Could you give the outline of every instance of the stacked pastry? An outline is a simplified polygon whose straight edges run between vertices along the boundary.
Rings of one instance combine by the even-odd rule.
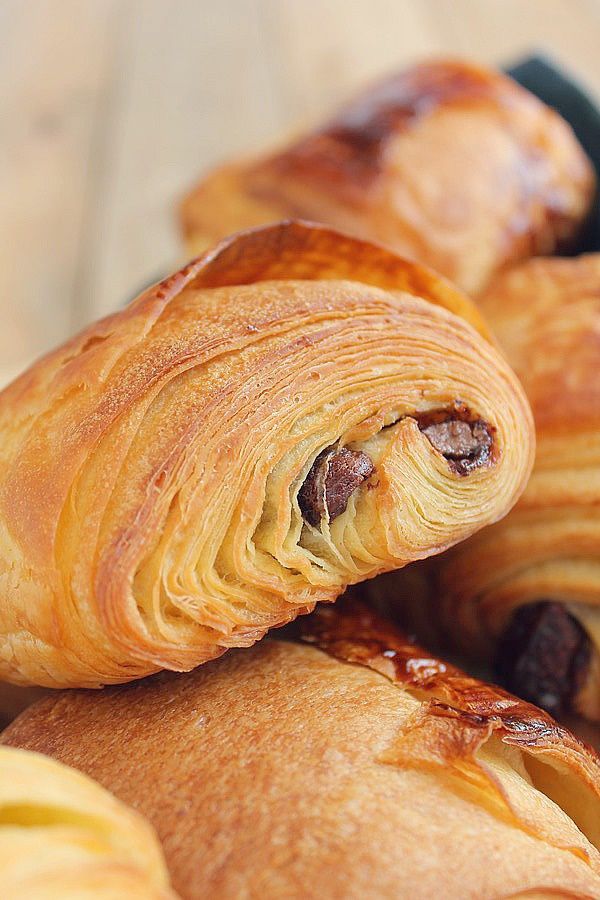
[[[186,676],[165,676],[99,693],[62,691],[30,708],[4,734],[5,743],[41,751],[80,769],[147,816],[160,836],[175,887],[183,897],[433,897],[441,891],[445,897],[600,896],[600,760],[545,714],[498,689],[477,682],[420,649],[363,608],[343,608],[343,601],[302,620],[300,633],[291,641],[269,640],[249,650],[234,651]]]
[[[538,446],[534,473],[516,509],[503,521],[441,560],[440,588],[442,621],[459,646],[480,660],[495,659],[497,673],[512,690],[557,714],[569,709],[600,722],[600,254],[571,259],[539,259],[526,262],[498,278],[480,302],[531,400],[536,426]]]
[[[256,160],[224,166],[210,174],[183,200],[182,225],[190,248],[198,247],[228,227],[263,221],[276,214],[305,215],[383,241],[411,257],[425,261],[479,296],[479,305],[523,383],[533,405],[539,444],[536,472],[517,511],[504,523],[484,532],[442,560],[439,590],[415,592],[413,577],[403,578],[395,590],[419,632],[444,644],[445,639],[480,663],[495,660],[497,674],[509,687],[557,714],[573,710],[600,721],[600,571],[597,517],[600,472],[599,429],[600,368],[599,329],[600,262],[596,259],[530,261],[493,279],[495,273],[522,257],[555,252],[573,245],[593,199],[595,178],[590,164],[567,125],[557,115],[505,76],[460,61],[421,64],[386,80],[356,98],[321,127]],[[368,588],[368,596],[389,595],[388,583]]]
[[[544,624],[568,621],[574,640],[554,652],[568,663],[557,674],[581,708],[594,695],[592,633],[594,534],[583,507],[593,508],[597,396],[590,387],[594,345],[594,297],[576,295],[564,329],[565,291],[539,290],[524,304],[502,278],[480,301],[517,371],[530,368],[534,346],[552,348],[526,374],[524,391],[474,303],[422,262],[479,292],[506,263],[574,242],[591,202],[594,175],[566,123],[501,75],[461,63],[420,65],[358,99],[326,126],[270,156],[214,172],[185,202],[187,236],[194,246],[225,239],[113,316],[98,322],[41,360],[0,395],[0,677],[19,686],[104,689],[52,692],[22,713],[3,734],[0,764],[0,896],[169,896],[168,881],[152,830],[158,833],[174,888],[181,897],[433,897],[600,896],[600,759],[541,709],[471,677],[427,652],[367,607],[337,599],[347,587],[439,554],[447,580],[436,607],[421,609],[485,657],[503,628],[513,669],[521,664],[524,605]],[[263,224],[290,215],[317,218],[356,236],[299,221]],[[533,480],[534,427],[526,391],[533,404],[541,446]],[[576,346],[582,375],[563,374]],[[561,376],[563,406],[547,402]],[[540,596],[540,585],[560,583],[562,592]],[[381,239],[417,262],[365,240]],[[490,630],[472,627],[490,608]],[[516,549],[524,578],[511,575]],[[279,639],[258,640],[288,622]],[[262,226],[226,238],[244,224]],[[45,853],[31,853],[41,837]]]

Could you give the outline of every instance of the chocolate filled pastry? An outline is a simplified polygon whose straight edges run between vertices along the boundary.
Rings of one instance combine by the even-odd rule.
[[[340,601],[296,622],[290,641],[267,640],[249,650],[234,652],[184,677],[165,673],[143,682],[94,692],[56,692],[24,712],[3,734],[4,743],[44,752],[87,773],[146,816],[161,838],[174,887],[187,900],[213,897],[432,898],[502,898],[518,896],[600,897],[600,759],[545,713],[495,687],[477,681],[421,649],[366,608]]]
[[[442,626],[471,655],[495,660],[496,674],[511,690],[557,715],[572,711],[600,721],[600,254],[571,259],[542,259],[525,262],[499,277],[480,302],[530,398],[536,424],[538,448],[533,476],[518,505],[507,518],[441,560],[441,606],[435,602],[435,612],[442,612]]]
[[[169,879],[162,853],[154,831],[138,813],[127,807],[86,776],[42,755],[2,746],[0,752],[0,896],[5,900],[121,900],[175,900],[176,896],[169,888]]]
[[[479,292],[500,267],[524,257],[551,253],[574,240],[589,210],[594,193],[595,177],[590,163],[568,125],[560,116],[509,78],[493,70],[458,61],[436,61],[416,65],[381,82],[356,97],[321,126],[256,159],[227,164],[211,172],[185,197],[181,209],[182,228],[190,253],[199,252],[231,231],[288,217],[309,219],[343,229],[364,238],[383,242],[401,254],[435,268],[469,292]]]
[[[346,586],[440,551],[507,513],[521,493],[533,462],[533,428],[527,401],[512,371],[487,339],[477,309],[435,274],[377,247],[319,227],[285,223],[235,236],[141,296],[124,310],[92,326],[43,359],[0,394],[0,676],[6,680],[50,686],[93,686],[138,678],[161,669],[188,670],[231,647],[251,645],[268,630],[340,594]]]

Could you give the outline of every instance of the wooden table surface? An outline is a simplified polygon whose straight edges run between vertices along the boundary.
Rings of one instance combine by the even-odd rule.
[[[452,54],[503,65],[532,50],[546,49],[582,79],[600,97],[600,0],[0,0],[1,196],[0,235],[0,381],[5,382],[36,356],[88,321],[111,310],[182,260],[173,207],[181,193],[206,167],[228,155],[253,150],[292,127],[319,116],[363,81],[428,55]]]

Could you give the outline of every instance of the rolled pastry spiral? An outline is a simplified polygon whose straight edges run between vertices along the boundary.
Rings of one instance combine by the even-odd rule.
[[[159,669],[188,670],[234,646],[246,646],[322,600],[335,600],[345,586],[440,551],[508,512],[524,487],[533,459],[533,432],[528,405],[514,374],[477,328],[484,329],[473,305],[438,277],[379,248],[319,227],[288,223],[237,235],[141,296],[126,309],[94,325],[39,362],[0,395],[0,632],[0,675],[7,680],[51,686],[92,686],[138,678]]]
[[[86,776],[40,754],[2,746],[0,750],[0,896],[5,900],[88,900],[170,900],[176,899],[169,887],[169,880],[162,853],[153,829],[140,815],[127,807]]]
[[[299,631],[292,641],[267,640],[249,650],[234,652],[184,677],[169,674],[101,692],[61,692],[32,706],[4,732],[4,743],[43,751],[82,770],[141,811],[156,826],[175,887],[186,900],[214,897],[361,898],[436,897],[442,884],[444,898],[536,896],[595,897],[600,894],[600,759],[543,712],[495,687],[478,682],[421,649],[366,608],[341,602],[298,620]]]
[[[481,658],[496,658],[498,673],[512,689],[556,714],[570,708],[592,719],[600,720],[600,254],[570,259],[541,259],[525,262],[499,277],[480,303],[522,381],[534,412],[538,447],[534,471],[524,495],[509,516],[439,561],[442,604],[435,607],[447,632],[453,635],[464,650]]]
[[[346,230],[363,238],[380,241],[409,258],[433,267],[470,293],[479,292],[497,270],[509,262],[533,255],[548,254],[573,241],[589,209],[594,193],[594,171],[567,123],[532,95],[501,73],[455,59],[421,63],[388,78],[359,94],[324,124],[257,158],[224,165],[210,173],[183,199],[180,218],[188,249],[195,254],[232,231],[289,217],[308,219]]]

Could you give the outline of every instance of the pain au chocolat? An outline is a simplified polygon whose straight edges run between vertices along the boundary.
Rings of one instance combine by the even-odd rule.
[[[346,586],[444,549],[505,514],[522,492],[533,460],[533,428],[528,404],[514,374],[489,341],[473,304],[437,276],[378,247],[317,227],[286,223],[234,236],[143,295],[125,309],[92,326],[43,359],[0,394],[0,675],[4,680],[53,686],[94,686],[141,677],[160,669],[188,670],[234,646],[246,646],[322,600],[334,600]]]
[[[83,774],[42,755],[2,746],[0,752],[0,896],[5,900],[121,900],[175,900],[176,896],[169,888],[169,879],[160,846],[153,830],[145,820]]]
[[[499,277],[480,302],[521,381],[531,402],[536,425],[538,449],[532,478],[516,509],[504,520],[441,559],[441,588],[435,609],[447,634],[453,634],[463,650],[482,659],[496,658],[497,673],[512,690],[557,714],[570,709],[600,722],[600,254],[570,259],[539,259],[525,262]]]
[[[210,173],[185,197],[181,209],[182,227],[189,251],[196,253],[233,230],[289,217],[318,221],[385,244],[403,255],[437,269],[471,294],[480,291],[498,269],[511,261],[550,252],[573,241],[586,217],[594,194],[595,175],[589,162],[567,123],[530,93],[499,72],[464,62],[447,60],[422,63],[386,79],[362,93],[321,126],[256,159],[223,165]]]
[[[148,817],[161,839],[174,886],[185,900],[215,897],[430,898],[442,895],[446,898],[600,897],[600,759],[545,713],[495,687],[478,682],[416,646],[367,609],[341,602],[298,620],[299,634],[289,641],[267,639],[250,650],[235,651],[185,676],[163,673],[144,682],[93,692],[55,692],[23,713],[3,734],[4,743],[44,752],[85,772]]]

